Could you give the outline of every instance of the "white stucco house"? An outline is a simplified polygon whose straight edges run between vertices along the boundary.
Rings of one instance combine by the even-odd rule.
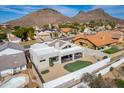
[[[14,74],[23,70],[26,70],[27,67],[26,66],[27,63],[26,58],[24,52],[24,48],[21,46],[14,43],[8,42],[6,43],[5,43],[1,45],[0,46],[0,77],[2,77],[6,76],[10,74]]]
[[[29,50],[31,59],[33,63],[34,63],[38,70],[41,70],[46,68],[50,66],[51,62],[54,64],[58,64],[56,63],[60,64],[64,63],[68,61],[74,61],[82,57],[83,55],[83,48],[71,43],[61,40],[55,40],[51,42],[37,43],[31,46]]]

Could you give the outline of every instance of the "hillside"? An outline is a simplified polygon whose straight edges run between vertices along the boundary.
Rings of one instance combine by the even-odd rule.
[[[70,18],[66,16],[65,16],[59,12],[53,9],[47,8],[43,9],[42,9],[35,12],[30,13],[27,15],[21,18],[7,22],[7,24],[9,24],[13,26],[19,25],[20,26],[41,26],[47,24],[56,24],[69,21],[72,22],[77,22],[81,23],[88,22],[92,20],[96,21],[97,20],[107,20],[112,21],[119,24],[124,24],[124,20],[122,19],[117,18],[113,17],[107,13],[102,9],[101,8],[97,9],[87,12],[80,11],[78,14],[71,18]]]

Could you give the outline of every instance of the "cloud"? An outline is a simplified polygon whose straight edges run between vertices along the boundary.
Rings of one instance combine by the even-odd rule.
[[[75,8],[71,8],[66,6],[58,6],[60,5],[56,6],[58,5],[54,6],[50,5],[52,6],[45,6],[53,9],[54,9],[62,13],[63,14],[71,17],[75,15],[79,10]]]
[[[27,14],[29,12],[25,11],[22,11],[15,8],[14,8],[7,6],[0,6],[0,11],[10,12],[18,14]]]
[[[101,8],[105,10],[105,12],[106,12],[113,16],[117,17],[124,18],[124,6],[120,6],[122,5],[118,6],[120,5],[95,5],[97,6],[92,6],[91,10],[92,8],[92,10],[97,8]]]
[[[56,10],[67,16],[72,17],[78,13],[81,9],[84,9],[86,11],[92,10],[97,8],[101,8],[105,10],[105,12],[109,13],[111,15],[116,17],[120,17],[121,14],[121,18],[123,17],[122,14],[124,14],[124,6],[112,5],[100,5],[86,6],[84,7],[83,5],[79,8],[75,6],[76,7],[72,6],[74,7],[63,5],[42,5],[44,6],[40,5],[16,5],[2,6],[1,4],[0,9],[0,11],[2,11],[14,13],[22,15],[28,14],[28,13],[36,11],[40,9],[47,8],[51,8]]]

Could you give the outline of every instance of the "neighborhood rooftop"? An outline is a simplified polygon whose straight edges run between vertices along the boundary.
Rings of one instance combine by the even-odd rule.
[[[62,45],[66,44],[66,42],[62,40],[56,39],[58,40],[55,40],[47,45],[51,46],[49,47],[54,46],[55,46],[56,43],[59,43],[59,47],[64,46]]]
[[[124,33],[123,33],[119,31],[102,31],[100,32],[95,33],[97,34],[88,35],[82,34],[82,33],[77,35],[73,40],[74,41],[78,39],[82,39],[80,38],[85,39],[89,41],[94,44],[94,45],[98,47],[103,46],[109,44],[116,43],[119,41],[113,38],[121,38],[119,37],[124,36]]]
[[[23,50],[24,52],[24,48],[21,46],[20,45],[9,42],[7,42],[1,45],[0,46],[0,52],[8,48],[19,50]]]
[[[19,54],[6,55],[0,56],[0,71],[7,69],[17,68],[18,67],[26,65],[26,61],[24,53],[17,53]]]

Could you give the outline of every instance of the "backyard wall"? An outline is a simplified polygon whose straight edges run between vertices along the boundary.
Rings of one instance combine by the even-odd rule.
[[[105,56],[109,56],[109,55],[105,53],[98,50],[88,49],[90,48],[84,48],[84,55],[97,56],[104,57]]]
[[[101,70],[97,73],[96,72],[97,76],[99,74],[103,75],[107,74],[110,70],[111,67],[115,68],[116,67],[117,67],[123,63],[124,63],[124,58],[120,59],[119,61],[117,61],[111,65],[107,67],[106,68]]]
[[[54,80],[44,83],[43,86],[45,88],[53,88],[61,85],[72,80],[77,80],[81,78],[84,73],[91,73],[96,70],[106,65],[107,65],[108,62],[110,62],[110,58],[108,58],[103,60],[102,60],[95,63],[91,65],[86,67],[79,70],[66,75],[58,78]]]

